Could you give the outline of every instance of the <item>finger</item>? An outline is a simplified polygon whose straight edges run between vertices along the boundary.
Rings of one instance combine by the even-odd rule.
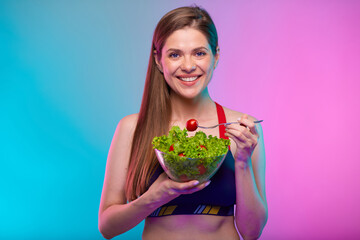
[[[247,138],[242,134],[237,131],[234,131],[230,130],[226,132],[225,135],[234,140],[234,141],[237,145],[240,144],[245,144],[249,141],[248,138]]]
[[[242,118],[238,118],[237,121],[240,123],[238,124],[232,124],[226,125],[226,127],[230,128],[239,129],[243,129],[241,128],[249,130],[248,126],[246,125],[244,121],[243,122],[244,117],[240,117]]]
[[[242,124],[238,123],[240,124],[235,124],[227,125],[226,128],[231,129],[235,129],[240,130],[244,129],[242,130],[248,130],[246,125]]]
[[[237,119],[240,124],[240,125],[245,126],[249,129],[252,134],[258,135],[257,128],[256,130],[256,125],[253,120],[248,119],[248,115],[246,114],[244,114],[241,118]]]
[[[248,119],[248,115],[246,114],[245,113],[242,117],[237,119],[237,121],[241,124],[239,125],[243,126],[247,128],[250,128],[252,124],[254,124],[253,122]]]
[[[235,143],[236,143],[237,149],[251,149],[252,145],[252,141],[249,140],[245,141],[241,140],[238,138],[228,133],[225,133],[225,135],[229,135],[227,136],[233,139],[234,139]]]
[[[187,183],[187,187],[184,189],[190,189],[198,185],[199,185],[199,181],[197,180],[193,180],[188,182]]]
[[[189,189],[189,192],[187,194],[193,193],[201,190],[208,186],[211,182],[211,180],[209,180],[205,182],[201,184],[200,184],[194,188],[193,189]]]
[[[239,124],[234,124],[227,126],[225,129],[225,131],[238,131],[245,135],[248,138],[250,138],[252,134],[246,126],[242,126]],[[235,133],[234,135],[236,135]]]
[[[227,136],[232,139],[233,139],[235,143],[237,148],[242,149],[248,148],[247,147],[247,146],[246,142],[241,141],[237,138],[231,134],[227,133],[225,133],[225,136]]]
[[[250,132],[250,131],[245,130],[241,129],[243,130],[228,130],[226,131],[230,133],[235,137],[233,138],[232,138],[235,142],[239,141],[244,145],[238,145],[244,147],[245,147],[248,145],[253,145],[254,143],[257,144],[258,139],[258,135],[255,135]]]
[[[185,182],[174,182],[172,186],[170,187],[173,189],[179,191],[181,191],[194,188],[195,187],[198,185],[199,185],[199,181],[195,180],[191,180],[193,181]]]
[[[243,124],[244,120],[247,120],[248,119],[248,115],[246,114],[245,114],[239,119],[237,120],[240,121],[240,125],[245,127],[248,128],[248,127],[244,122]]]
[[[203,189],[210,184],[211,181],[210,180],[205,182],[192,187],[193,188],[177,189],[172,189],[176,192],[182,194],[189,194],[199,191]]]
[[[235,128],[229,129],[231,128],[227,129],[226,128],[226,132],[230,133],[234,136],[243,140],[243,141],[247,141],[248,139],[252,139],[253,136],[252,135],[248,130],[245,130],[242,126],[241,129],[233,129]]]

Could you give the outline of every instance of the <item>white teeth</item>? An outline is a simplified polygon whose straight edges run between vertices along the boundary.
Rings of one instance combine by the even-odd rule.
[[[196,77],[183,78],[179,78],[183,81],[190,82],[192,81],[195,81],[198,77],[197,75]]]

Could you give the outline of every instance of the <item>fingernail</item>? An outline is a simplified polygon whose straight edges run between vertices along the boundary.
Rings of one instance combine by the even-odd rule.
[[[207,187],[210,183],[211,181],[209,179],[209,181],[205,183],[205,187]]]
[[[196,180],[193,184],[195,186],[199,184],[199,181]]]

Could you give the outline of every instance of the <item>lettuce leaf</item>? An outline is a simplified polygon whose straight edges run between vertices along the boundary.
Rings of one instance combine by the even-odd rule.
[[[200,131],[196,132],[195,136],[188,137],[187,129],[181,130],[179,126],[173,126],[167,135],[160,136],[158,137],[154,137],[152,141],[153,148],[172,155],[177,156],[182,153],[185,157],[192,158],[209,158],[218,156],[222,155],[226,153],[230,144],[230,140],[226,139],[219,138],[211,135],[207,136],[204,132]],[[173,151],[169,151],[172,145]]]

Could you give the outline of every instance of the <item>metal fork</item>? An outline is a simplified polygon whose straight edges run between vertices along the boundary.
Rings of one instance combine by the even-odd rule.
[[[200,126],[198,125],[199,128],[208,129],[214,128],[221,125],[226,125],[224,126],[232,124],[237,124],[235,123],[239,124],[239,122],[229,122],[227,123],[223,123],[219,124],[209,127]],[[253,122],[255,123],[255,124],[263,122],[263,120],[258,120]]]

